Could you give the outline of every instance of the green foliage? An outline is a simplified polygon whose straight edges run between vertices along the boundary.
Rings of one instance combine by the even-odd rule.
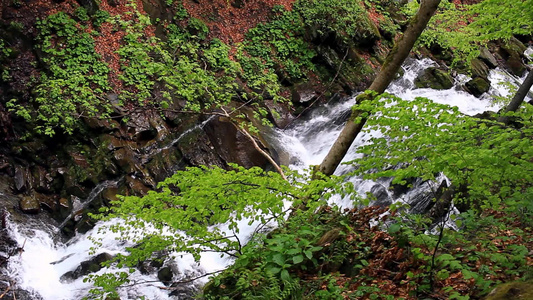
[[[58,128],[70,134],[79,126],[79,117],[84,116],[94,117],[95,116],[106,117],[110,111],[110,106],[101,97],[102,93],[110,89],[107,80],[109,70],[107,65],[100,60],[100,56],[94,51],[94,41],[89,34],[77,26],[77,22],[63,12],[60,12],[49,16],[45,19],[38,22],[37,50],[44,54],[43,61],[46,71],[41,74],[40,83],[33,92],[35,97],[29,106],[20,104],[14,99],[7,103],[8,107],[18,115],[35,124],[35,132],[52,136]]]
[[[304,78],[306,71],[314,69],[311,61],[317,54],[311,49],[309,44],[303,40],[304,30],[304,24],[302,19],[298,13],[294,11],[286,11],[281,8],[272,21],[264,24],[259,24],[254,28],[250,29],[247,35],[247,39],[243,44],[241,50],[246,52],[250,56],[261,60],[257,63],[257,67],[272,69],[281,69],[277,71],[283,76],[293,80]],[[257,69],[244,67],[245,77],[251,78]],[[240,60],[246,60],[248,56],[241,56]],[[253,63],[244,61],[242,65]]]
[[[5,41],[1,38],[0,39],[0,65],[1,63],[0,67],[0,77],[3,81],[7,81],[10,79],[9,72],[8,68],[5,68],[3,65],[11,55],[13,53],[12,49],[7,46]]]
[[[197,261],[203,251],[214,251],[229,255],[246,257],[246,247],[238,237],[239,227],[245,224],[258,226],[251,238],[260,241],[258,230],[268,225],[283,225],[289,207],[302,205],[302,199],[309,200],[310,212],[325,203],[317,200],[317,192],[334,185],[333,180],[323,180],[307,185],[308,178],[293,172],[289,176],[290,183],[283,179],[279,173],[267,172],[256,167],[248,169],[233,165],[234,170],[226,171],[217,167],[190,168],[179,172],[158,185],[159,192],[151,191],[144,197],[123,197],[112,203],[114,207],[102,210],[108,214],[97,217],[106,219],[121,218],[124,222],[101,229],[107,231],[120,232],[122,238],[138,245],[128,249],[129,255],[118,255],[116,261],[119,267],[132,267],[141,261],[151,258],[154,253],[162,250],[191,253]],[[300,235],[300,240],[296,240],[297,235],[285,236],[268,243],[268,248],[279,252],[269,256],[269,260],[264,267],[269,269],[269,274],[279,279],[287,279],[288,271],[291,266],[301,264],[319,249],[311,244],[310,239],[315,234],[310,227],[300,229],[302,234],[310,235],[309,240]],[[105,290],[99,275],[90,278],[101,290]]]
[[[325,219],[311,211],[304,212],[300,211],[289,219],[285,226],[269,234],[268,238],[254,241],[247,245],[243,253],[228,270],[213,279],[210,284],[206,287],[203,295],[205,299],[230,299],[236,296],[246,299],[303,299],[302,284],[297,276],[292,275],[299,271],[304,271],[317,266],[316,253],[323,248],[314,245],[328,227],[324,223]]]
[[[533,0],[528,0],[487,0],[473,5],[457,6],[446,1],[441,1],[441,11],[431,19],[430,23],[419,39],[420,43],[427,46],[438,44],[446,49],[454,49],[454,64],[463,61],[469,61],[479,55],[479,47],[490,41],[499,40],[508,40],[515,35],[528,35],[533,33],[531,22],[533,18]],[[414,10],[417,6],[415,1],[411,1],[410,6]]]
[[[370,37],[379,36],[377,29],[374,24],[370,21],[366,10],[360,0],[352,1],[330,0],[311,0],[307,1],[299,1],[294,4],[294,9],[302,15],[305,24],[311,28],[318,31],[322,35],[326,36],[332,32],[347,40],[350,39],[354,40],[361,39],[366,39]]]
[[[416,283],[418,292],[428,291],[431,275],[437,281],[446,281],[451,277],[460,278],[469,289],[468,293],[455,291],[453,287],[448,287],[442,290],[448,294],[450,299],[469,299],[468,295],[479,297],[488,293],[502,280],[515,280],[528,274],[527,257],[528,250],[522,242],[531,239],[532,235],[530,228],[524,232],[521,225],[517,226],[515,212],[509,210],[503,215],[491,210],[486,210],[481,217],[473,211],[469,211],[453,218],[457,221],[461,220],[462,230],[457,231],[446,229],[442,239],[443,248],[439,250],[435,258],[435,266],[432,270],[432,256],[439,236],[425,233],[425,231],[430,229],[430,223],[426,222],[424,226],[419,227],[419,222],[415,220],[416,216],[408,215],[399,218],[397,224],[401,229],[393,234],[400,239],[409,241],[410,253],[414,259],[424,262],[418,270],[414,269],[410,272],[409,279]]]
[[[525,105],[524,110],[519,113],[520,129],[503,127],[493,121],[478,119],[460,114],[456,107],[438,104],[423,98],[418,98],[413,101],[405,101],[390,95],[384,95],[379,101],[364,105],[362,109],[368,108],[372,116],[367,123],[367,130],[377,130],[384,136],[372,138],[372,143],[362,147],[357,151],[364,154],[363,158],[353,162],[357,167],[356,173],[372,179],[383,177],[394,177],[393,183],[405,184],[405,179],[412,177],[419,177],[425,180],[434,180],[441,171],[457,186],[466,186],[468,190],[468,202],[477,206],[489,206],[494,207],[503,201],[515,201],[523,203],[532,195],[533,189],[528,183],[533,182],[533,164],[530,159],[533,155],[533,150],[530,146],[530,140],[533,135],[533,109],[531,105]]]
[[[98,10],[92,15],[93,19],[92,21],[94,26],[99,27],[105,22],[109,19],[110,15],[107,11],[103,10]]]
[[[89,275],[82,281],[87,282],[93,282],[95,286],[101,287],[98,289],[91,289],[88,296],[83,299],[119,299],[119,295],[117,291],[121,285],[129,283],[128,274],[127,272],[117,272],[115,273],[107,273],[100,275]]]

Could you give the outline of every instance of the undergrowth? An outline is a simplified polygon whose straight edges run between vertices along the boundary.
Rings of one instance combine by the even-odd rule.
[[[285,227],[270,234],[265,240],[257,241],[227,270],[210,281],[204,290],[203,299],[422,299],[477,299],[487,294],[499,283],[515,280],[530,280],[533,275],[533,261],[528,255],[533,246],[533,231],[529,223],[513,209],[504,211],[485,210],[481,214],[470,211],[460,216],[462,231],[445,230],[442,243],[444,247],[434,250],[440,235],[429,234],[431,222],[419,215],[385,214],[386,208],[368,207],[363,209],[353,209],[342,213],[332,208],[324,208],[317,214],[302,214],[289,220]],[[435,255],[435,264],[430,263]]]
[[[35,48],[43,67],[29,103],[19,99],[13,99],[6,104],[10,110],[30,124],[35,133],[51,136],[59,132],[71,134],[83,126],[82,118],[109,118],[110,114],[122,113],[115,107],[120,104],[126,109],[142,106],[163,110],[167,109],[198,113],[227,105],[232,101],[246,102],[260,108],[263,100],[287,101],[285,87],[308,79],[308,74],[313,72],[326,76],[317,70],[317,49],[323,39],[333,34],[346,45],[353,45],[359,39],[374,39],[380,35],[370,19],[362,1],[349,2],[336,0],[320,1],[299,1],[295,2],[294,9],[289,11],[281,6],[274,6],[269,22],[259,24],[248,32],[245,40],[234,48],[215,38],[211,38],[208,27],[200,20],[189,16],[181,3],[174,1],[167,1],[168,9],[174,12],[173,20],[152,20],[138,9],[134,1],[129,1],[126,5],[128,12],[123,15],[110,15],[108,11],[99,10],[90,15],[83,7],[77,7],[71,16],[64,12],[55,13],[38,22]],[[104,24],[113,28],[113,33],[121,37],[120,46],[117,52],[120,58],[120,69],[112,71],[96,51],[94,37],[101,35]],[[264,119],[269,115],[268,111],[257,109],[259,116]],[[110,100],[109,92],[118,94],[118,103]],[[159,29],[162,35],[154,36],[155,24]],[[3,69],[2,76],[8,80],[9,72]]]

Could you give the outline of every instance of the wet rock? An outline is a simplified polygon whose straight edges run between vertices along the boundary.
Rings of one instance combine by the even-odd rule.
[[[58,197],[55,195],[48,195],[35,192],[35,197],[38,199],[41,206],[43,208],[50,212],[54,213],[59,209],[58,202]]]
[[[198,297],[198,293],[200,289],[199,287],[189,283],[190,284],[183,284],[175,283],[177,284],[172,284],[171,288],[172,292],[171,291],[170,296],[178,297],[176,298],[178,299],[187,300],[191,300],[199,298]]]
[[[40,202],[36,199],[34,195],[33,194],[28,196],[23,196],[19,203],[20,208],[24,213],[29,214],[35,214],[39,213],[41,209],[40,206]]]
[[[392,200],[388,193],[387,188],[380,184],[377,184],[372,187],[370,191],[372,194],[376,199],[376,201],[372,204],[383,207],[388,206],[392,204]]]
[[[58,211],[56,215],[58,220],[63,220],[68,217],[71,211],[71,203],[68,199],[64,198],[60,198],[58,201]]]
[[[489,68],[482,60],[478,59],[473,59],[471,62],[471,68],[473,76],[474,77],[478,77],[487,78],[489,74],[490,69]]]
[[[5,263],[7,263],[7,259],[11,256],[16,255],[20,250],[19,246],[15,239],[11,237],[8,230],[0,230],[0,267],[5,266]],[[2,225],[0,229],[6,229],[6,223],[7,213],[4,209],[0,213],[2,220]]]
[[[133,143],[126,140],[122,138],[106,134],[104,134],[100,136],[100,144],[109,150],[116,150],[121,148],[130,146],[133,147]]]
[[[168,128],[165,123],[158,114],[157,117],[152,117],[148,120],[152,128],[157,132],[156,136],[156,140],[158,141],[162,141],[166,139],[168,137],[170,133]]]
[[[101,194],[102,199],[108,203],[112,201],[117,201],[118,199],[117,195],[119,192],[119,188],[115,187],[108,187],[110,188],[106,188]]]
[[[28,177],[28,170],[24,167],[18,165],[16,166],[15,167],[14,182],[16,190],[20,192],[24,191],[27,187],[27,183],[29,182]]]
[[[513,56],[506,61],[506,65],[507,67],[511,72],[513,74],[517,76],[521,76],[525,73],[526,69],[526,68],[521,58]]]
[[[426,191],[422,191],[415,194],[408,198],[409,209],[409,213],[414,214],[423,214],[428,213],[435,203],[435,196],[432,192]]]
[[[85,215],[81,218],[83,219],[77,223],[75,227],[75,232],[79,233],[80,234],[84,234],[94,228],[95,224],[93,221],[86,216]]]
[[[174,275],[171,268],[168,266],[162,268],[158,271],[157,276],[160,281],[166,285],[168,285],[171,283],[174,276]]]
[[[155,179],[158,182],[163,180],[167,177],[173,174],[180,166],[184,168],[184,164],[179,162],[183,160],[180,151],[174,147],[169,147],[171,148],[161,150],[158,154],[151,158],[149,162],[145,164],[145,166],[149,173],[151,177]]]
[[[89,128],[94,129],[100,130],[104,132],[111,132],[116,130],[120,128],[120,123],[114,120],[110,119],[101,119],[96,117],[92,117],[90,118],[86,118],[85,117],[84,122]]]
[[[490,120],[496,121],[497,120],[497,116],[495,112],[489,111],[485,111],[481,113],[479,113],[473,116],[475,118]]]
[[[130,120],[125,124],[128,128],[128,132],[130,136],[134,138],[138,142],[142,143],[158,138],[158,131],[162,130],[166,130],[164,123],[161,119],[159,115],[153,112],[144,112],[140,113],[129,113]]]
[[[146,195],[150,189],[150,187],[146,186],[142,181],[133,176],[127,176],[126,179],[126,183],[129,188],[137,195]]]
[[[60,277],[61,282],[71,282],[83,276],[99,271],[102,267],[102,263],[106,262],[112,259],[114,257],[110,254],[105,252],[97,255],[88,260],[81,262],[79,266],[75,270],[67,272]]]
[[[446,89],[450,89],[453,85],[453,79],[448,73],[444,71],[434,67],[430,67],[424,71],[421,75],[416,78],[414,83],[417,88],[430,88],[438,90]]]
[[[253,145],[249,138],[242,133],[229,121],[224,118],[215,118],[206,125],[204,129],[214,147],[214,149],[225,162],[236,163],[246,168],[249,168],[255,166],[266,167],[270,165],[268,161]]]
[[[523,55],[527,48],[521,41],[514,37],[511,37],[507,42],[503,42],[500,46],[500,50],[505,52],[508,56],[512,56],[519,57]]]
[[[403,179],[407,182],[404,184],[391,184],[391,188],[393,193],[393,196],[396,198],[401,195],[409,191],[412,187],[418,180],[416,177],[410,177]]]
[[[215,165],[224,168],[226,165],[223,157],[220,156],[211,140],[209,134],[203,130],[196,130],[185,136],[176,144],[183,156],[184,161],[192,165]]]
[[[484,93],[488,91],[490,87],[490,83],[488,80],[481,77],[477,77],[465,83],[465,87],[466,91],[470,93],[476,97],[479,97]]]
[[[289,106],[285,103],[276,102],[272,100],[263,101],[269,110],[270,110],[273,122],[275,126],[282,129],[291,123],[295,119],[291,113]]]
[[[161,268],[163,267],[163,262],[164,258],[163,255],[168,255],[168,252],[162,251],[157,253],[156,254],[156,258],[143,261],[138,264],[137,267],[141,273],[145,275],[152,274],[156,272]]]
[[[70,149],[69,148],[68,153],[74,163],[79,166],[83,168],[88,168],[90,165],[85,155],[75,150]]]
[[[498,65],[498,63],[496,59],[492,53],[486,48],[485,47],[481,47],[480,49],[480,53],[479,58],[490,68],[496,68]]]
[[[53,179],[51,175],[47,173],[47,171],[44,167],[40,166],[36,166],[32,169],[31,173],[32,177],[32,187],[37,191],[43,193],[48,193],[52,192],[51,188],[51,184],[53,181]]]
[[[291,97],[292,103],[303,104],[304,104],[310,102],[317,97],[318,97],[318,95],[314,90],[311,84],[312,83],[307,82],[305,83],[297,84],[291,88]]]
[[[127,173],[131,173],[135,171],[140,163],[136,156],[130,148],[121,148],[116,151],[113,154],[114,161],[123,171]]]
[[[6,275],[0,275],[0,292],[2,296],[1,300],[42,300],[43,298],[35,292],[31,292],[23,289],[19,287],[15,284],[16,280]]]
[[[522,60],[524,51],[528,48],[524,44],[517,39],[513,37],[508,41],[501,44],[498,50],[498,52],[501,56],[506,62],[505,65],[508,70],[515,75],[522,76],[526,69],[524,64]]]

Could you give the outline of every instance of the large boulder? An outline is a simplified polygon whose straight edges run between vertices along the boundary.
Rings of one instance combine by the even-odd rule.
[[[483,47],[481,47],[480,50],[479,59],[481,59],[487,66],[491,68],[495,68],[498,66],[498,62],[494,56],[487,48]]]
[[[376,184],[371,188],[370,192],[375,198],[375,202],[372,204],[377,206],[384,207],[388,206],[392,204],[392,199],[389,194],[386,187],[381,184]]]
[[[424,71],[421,75],[416,78],[414,83],[417,88],[430,88],[438,90],[449,89],[453,86],[453,80],[451,76],[447,72],[442,70],[435,67],[430,67]]]
[[[67,272],[60,277],[61,282],[71,282],[81,277],[98,271],[102,268],[102,264],[112,259],[114,257],[110,254],[105,252],[97,255],[88,260],[81,262],[79,266],[75,270]]]
[[[490,87],[490,82],[486,79],[481,77],[477,77],[465,83],[465,87],[466,91],[470,93],[476,97],[479,97],[484,93],[488,91]]]
[[[478,77],[487,78],[489,74],[490,69],[488,65],[483,61],[480,59],[473,59],[471,62],[471,68],[473,77]]]
[[[517,39],[513,37],[508,42],[502,42],[498,50],[498,54],[505,60],[505,67],[513,74],[518,76],[522,76],[526,69],[522,59],[524,58],[524,53],[527,48],[524,44]]]
[[[257,150],[249,138],[239,130],[237,128],[231,121],[223,117],[219,117],[212,120],[206,125],[204,129],[211,142],[214,147],[214,150],[225,162],[236,163],[246,168],[249,168],[255,166],[259,166],[264,168],[269,166],[270,164],[266,157]],[[257,140],[257,144],[260,146],[261,142]],[[264,150],[268,152],[268,148]]]

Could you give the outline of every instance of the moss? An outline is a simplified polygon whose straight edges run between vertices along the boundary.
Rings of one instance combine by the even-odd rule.
[[[511,299],[522,300],[533,299],[533,281],[531,280],[527,282],[519,282],[519,281],[502,284],[496,287],[484,300],[506,300]]]
[[[427,69],[423,74],[415,79],[415,86],[418,88],[430,88],[439,90],[446,89],[450,89],[453,85],[453,80],[450,75],[446,72],[442,70],[433,67]]]

